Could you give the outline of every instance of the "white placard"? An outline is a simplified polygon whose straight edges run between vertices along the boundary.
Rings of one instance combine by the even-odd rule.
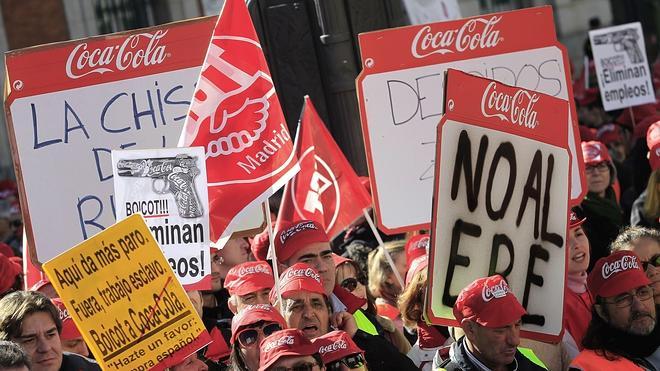
[[[404,0],[403,2],[409,17],[411,24],[422,24],[461,18],[460,9],[456,0]]]

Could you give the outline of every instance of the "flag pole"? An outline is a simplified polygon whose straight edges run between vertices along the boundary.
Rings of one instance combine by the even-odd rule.
[[[274,245],[274,233],[272,227],[272,222],[270,205],[267,199],[265,203],[266,207],[267,231],[268,229],[269,243],[268,256],[271,260],[274,277],[274,288],[276,291],[278,301],[278,305],[281,310],[282,307],[282,299],[279,284],[280,277],[279,276],[279,271],[278,262]]]
[[[387,261],[401,286],[402,290],[405,288],[404,282],[396,267],[394,262],[390,254],[384,246],[384,243],[369,214],[367,208],[363,208],[363,213],[373,233],[376,238],[380,248],[382,249]]]

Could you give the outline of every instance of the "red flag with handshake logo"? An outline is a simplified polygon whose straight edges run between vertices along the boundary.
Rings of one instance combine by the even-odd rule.
[[[214,242],[232,232],[231,222],[241,211],[251,204],[261,202],[284,185],[299,170],[291,138],[275,90],[267,64],[244,0],[227,0],[215,27],[178,146],[201,146],[205,148],[207,171],[211,238]]]
[[[303,219],[315,220],[322,225],[331,239],[363,214],[363,209],[371,205],[371,199],[365,188],[320,118],[309,97],[305,96],[296,142],[296,150],[301,170],[286,186],[278,215],[278,231],[280,223]]]

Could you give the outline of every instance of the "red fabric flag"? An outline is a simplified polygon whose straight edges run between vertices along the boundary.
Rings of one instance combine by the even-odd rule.
[[[213,34],[178,146],[204,146],[206,154],[211,240],[215,241],[231,232],[232,228],[230,224],[237,214],[251,204],[260,203],[284,185],[298,170],[292,142],[275,90],[267,64],[244,0],[226,0]]]
[[[371,205],[371,198],[316,111],[310,99],[306,95],[296,140],[296,149],[301,171],[286,185],[278,216],[278,225],[284,222],[305,219],[315,220],[322,225],[330,238],[334,237],[363,214],[363,209]]]

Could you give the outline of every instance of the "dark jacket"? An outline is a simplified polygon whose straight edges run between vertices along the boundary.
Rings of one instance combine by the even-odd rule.
[[[405,355],[399,352],[391,343],[379,336],[371,335],[359,329],[353,337],[353,341],[364,351],[368,369],[371,371],[385,371],[389,370],[396,371],[402,370],[419,371],[413,362]]]
[[[100,367],[95,361],[73,353],[63,352],[62,363],[59,371],[101,371]]]
[[[660,228],[660,223],[656,220],[649,219],[644,212],[644,204],[646,201],[647,193],[646,189],[634,202],[632,207],[630,219],[630,224],[633,226],[638,226],[650,228]]]
[[[465,337],[462,337],[459,341],[451,345],[450,358],[439,364],[440,370],[455,371],[485,371],[470,361],[466,353],[467,351],[465,346],[463,345]],[[508,366],[509,370],[514,371],[545,371],[545,369],[537,365],[528,359],[519,351],[517,351],[513,363]]]

